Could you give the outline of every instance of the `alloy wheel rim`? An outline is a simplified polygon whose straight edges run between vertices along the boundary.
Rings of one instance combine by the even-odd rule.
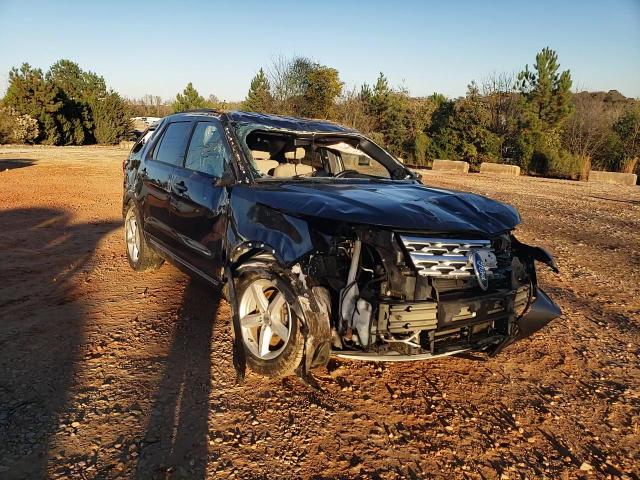
[[[280,355],[287,345],[290,337],[292,318],[291,310],[283,294],[271,280],[259,279],[251,283],[243,293],[239,303],[239,312],[242,338],[246,348],[255,356],[263,360],[273,359]]]
[[[131,215],[127,220],[125,228],[125,237],[127,245],[128,253],[132,261],[137,262],[139,257],[140,249],[140,238],[136,220],[134,215]]]

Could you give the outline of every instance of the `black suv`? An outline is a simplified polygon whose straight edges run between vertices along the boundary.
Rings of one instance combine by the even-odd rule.
[[[232,306],[236,351],[253,370],[269,376],[284,375],[326,364],[331,355],[353,359],[387,361],[427,359],[474,349],[494,354],[513,341],[533,333],[560,314],[559,309],[537,285],[534,261],[545,263],[557,272],[556,263],[544,249],[521,244],[512,233],[521,218],[513,207],[473,194],[423,186],[418,175],[359,132],[332,123],[244,112],[225,113],[210,110],[179,113],[165,118],[135,144],[125,165],[123,209],[127,257],[135,270],[158,269],[165,259],[215,285],[222,286]]]

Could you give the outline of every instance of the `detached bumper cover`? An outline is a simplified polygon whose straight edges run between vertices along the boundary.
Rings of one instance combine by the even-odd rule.
[[[549,297],[542,289],[536,288],[536,298],[529,310],[518,322],[518,331],[514,340],[518,340],[529,336],[542,328],[554,319],[561,315],[561,310]]]

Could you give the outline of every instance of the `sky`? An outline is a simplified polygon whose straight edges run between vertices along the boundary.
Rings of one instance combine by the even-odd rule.
[[[451,97],[463,96],[470,81],[480,81],[493,73],[517,72],[535,61],[536,53],[547,46],[557,51],[562,69],[570,69],[576,90],[617,90],[629,97],[640,97],[640,0],[474,1],[386,1],[316,0],[311,2],[282,0],[190,1],[58,1],[0,0],[0,95],[7,87],[9,69],[25,62],[44,70],[63,57],[103,76],[109,86],[130,99],[152,94],[171,100],[190,80],[204,97],[213,94],[226,101],[243,100],[253,77],[260,67],[268,67],[277,56],[305,56],[337,69],[347,88],[375,82],[379,72],[384,72],[392,85],[407,88],[414,97],[439,92]]]

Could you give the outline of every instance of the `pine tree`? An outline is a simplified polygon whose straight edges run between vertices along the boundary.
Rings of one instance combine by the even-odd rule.
[[[46,75],[47,81],[54,83],[60,90],[64,92],[68,99],[77,100],[79,101],[84,99],[83,90],[83,73],[78,64],[69,60],[63,59],[53,64],[49,69]]]
[[[245,100],[242,105],[242,109],[246,111],[253,111],[258,112],[271,113],[274,104],[274,100],[270,88],[268,80],[262,67],[253,79],[252,79],[248,93]]]
[[[305,76],[303,84],[302,102],[300,104],[299,115],[314,118],[330,118],[333,114],[336,98],[341,94],[343,85],[339,78],[338,72],[336,69],[320,65],[316,65]]]
[[[46,80],[41,70],[33,68],[25,62],[19,69],[13,68],[9,74],[9,85],[4,100],[4,104],[15,109],[19,113],[37,119],[39,134],[35,141],[53,145],[66,143],[63,133],[67,123],[63,113],[64,103],[62,94],[56,86]]]
[[[91,106],[95,124],[95,138],[98,143],[107,144],[115,144],[127,138],[132,129],[128,107],[120,95],[113,91],[109,91],[103,98],[96,98],[92,100]]]
[[[361,92],[361,96],[367,104],[369,113],[375,118],[377,125],[377,130],[381,130],[385,112],[390,108],[392,91],[388,84],[388,80],[382,72],[380,72],[379,76],[373,88],[372,88],[367,84],[363,85]]]
[[[201,108],[205,108],[207,105],[206,101],[193,86],[191,82],[189,82],[181,94],[179,92],[176,96],[176,99],[172,106],[174,113],[179,112]]]
[[[519,74],[520,90],[525,100],[527,109],[540,123],[543,130],[551,130],[559,128],[572,111],[571,96],[571,90],[572,83],[569,69],[560,73],[557,53],[547,47],[536,55],[536,63],[532,72],[526,65],[524,71]]]
[[[516,145],[521,163],[532,170],[545,174],[550,169],[552,165],[558,163],[562,152],[560,147],[561,129],[565,121],[572,112],[571,91],[572,82],[569,70],[559,72],[560,66],[556,52],[547,47],[536,55],[536,63],[531,71],[528,66],[518,76],[522,111],[519,122],[520,134]]]
[[[46,79],[57,87],[63,93],[64,109],[64,115],[73,123],[72,128],[68,129],[71,143],[78,145],[95,142],[94,122],[90,104],[96,99],[105,97],[108,93],[104,78],[92,72],[86,72],[81,69],[78,64],[69,60],[63,59],[53,64],[46,75]]]
[[[383,142],[390,152],[396,155],[403,155],[414,150],[414,135],[415,129],[408,95],[406,91],[391,88],[385,75],[381,72],[373,88],[366,84],[362,87],[360,96],[366,107],[367,112],[373,119],[373,130],[382,134]]]

